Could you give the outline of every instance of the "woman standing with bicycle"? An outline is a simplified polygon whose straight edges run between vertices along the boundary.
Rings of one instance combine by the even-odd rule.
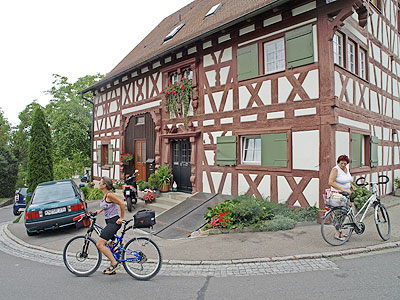
[[[356,187],[352,183],[353,180],[351,174],[350,174],[348,165],[350,161],[347,155],[340,155],[337,160],[337,166],[333,167],[330,173],[329,180],[329,184],[331,188],[332,192],[340,193],[340,191],[348,193],[349,195],[352,193],[351,189],[356,190]],[[346,239],[346,237],[342,235],[338,230],[335,238],[342,241]]]
[[[102,272],[105,274],[115,274],[116,270],[120,268],[120,265],[112,254],[111,250],[107,246],[107,241],[114,239],[114,236],[121,227],[122,221],[124,220],[125,206],[124,202],[111,192],[113,188],[113,184],[111,179],[103,176],[99,184],[99,189],[104,192],[104,196],[100,204],[100,210],[96,210],[96,215],[104,211],[106,226],[103,230],[96,244],[98,248],[110,261],[110,266]],[[121,213],[119,216],[118,210],[118,205]]]

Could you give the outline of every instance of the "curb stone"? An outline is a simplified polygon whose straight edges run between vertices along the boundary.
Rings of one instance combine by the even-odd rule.
[[[349,255],[372,252],[387,249],[400,247],[400,241],[393,241],[395,242],[384,243],[370,246],[363,248],[357,248],[319,253],[302,254],[289,256],[275,257],[247,258],[249,259],[218,260],[196,260],[192,261],[180,260],[163,260],[163,264],[168,265],[231,265],[240,264],[261,263],[270,262],[289,261],[307,259],[313,259],[335,257],[345,256]],[[64,252],[50,249],[39,246],[31,245],[14,236],[7,228],[9,224],[4,227],[4,232],[7,236],[9,238],[23,247],[58,255],[62,255]]]

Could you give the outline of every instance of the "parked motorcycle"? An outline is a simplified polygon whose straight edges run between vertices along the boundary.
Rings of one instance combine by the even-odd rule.
[[[138,170],[135,170],[134,174],[131,175],[127,174],[125,180],[125,184],[123,192],[125,199],[128,211],[130,212],[135,209],[134,205],[136,205],[138,196],[137,191],[137,187],[136,178],[138,174]]]

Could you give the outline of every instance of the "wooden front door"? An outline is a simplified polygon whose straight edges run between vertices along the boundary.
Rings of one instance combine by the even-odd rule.
[[[134,156],[135,162],[135,170],[137,169],[139,174],[136,178],[136,182],[140,180],[146,181],[146,141],[142,140],[136,140],[135,143],[135,152]]]
[[[178,191],[187,192],[192,192],[192,185],[190,181],[191,171],[191,163],[190,165],[191,157],[191,143],[188,141],[176,141],[172,143],[172,160],[173,164],[172,168],[173,174],[173,180],[177,183]]]

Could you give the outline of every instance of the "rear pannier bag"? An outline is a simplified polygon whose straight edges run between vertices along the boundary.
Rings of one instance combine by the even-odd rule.
[[[153,210],[140,210],[142,211],[138,211],[134,216],[134,227],[137,228],[147,228],[151,227],[156,224],[155,215],[155,211]]]

